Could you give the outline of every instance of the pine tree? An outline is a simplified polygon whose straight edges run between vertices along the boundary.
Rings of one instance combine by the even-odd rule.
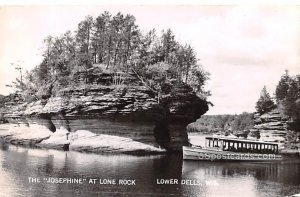
[[[65,87],[84,85],[84,93],[87,93],[90,83],[94,80],[90,76],[97,66],[92,64],[101,64],[106,66],[109,71],[117,75],[124,74],[124,79],[133,72],[141,82],[157,95],[163,93],[167,94],[172,87],[185,85],[185,87],[191,88],[200,96],[206,98],[210,93],[203,90],[204,83],[209,79],[209,75],[198,63],[198,59],[194,50],[191,46],[182,44],[176,41],[174,33],[169,29],[162,31],[161,35],[157,36],[154,29],[145,34],[140,31],[134,16],[129,14],[125,15],[118,13],[113,16],[108,12],[104,12],[94,19],[92,16],[88,16],[78,24],[78,29],[74,32],[68,31],[60,36],[48,36],[44,41],[43,61],[30,73],[30,79],[36,80],[29,80],[32,92],[40,92],[39,90],[47,89],[54,87],[53,94]],[[30,87],[25,84],[25,88]]]
[[[299,87],[296,79],[291,79],[291,81],[285,98],[282,102],[284,107],[284,112],[289,116],[290,116],[292,121],[290,126],[292,130],[300,131],[299,124],[300,126],[300,96]]]
[[[92,16],[87,16],[85,19],[78,24],[78,29],[76,33],[76,40],[78,47],[77,51],[78,55],[78,62],[79,66],[83,68],[84,74],[84,84],[85,88],[84,89],[84,95],[86,92],[86,88],[88,81],[88,69],[92,67],[92,54],[90,49],[91,45],[91,40],[92,30],[93,20]]]
[[[292,81],[289,86],[287,93],[284,100],[283,101],[284,106],[286,113],[287,114],[292,117],[297,117],[297,114],[300,113],[300,111],[298,112],[296,104],[296,102],[298,95],[298,89],[296,81],[292,80]]]
[[[282,75],[280,80],[276,88],[275,95],[277,103],[279,103],[284,100],[285,97],[289,88],[289,84],[291,80],[291,77],[289,75],[288,70],[285,70],[285,74]]]
[[[270,96],[268,92],[267,91],[266,87],[265,85],[260,94],[260,97],[256,104],[256,108],[257,112],[259,112],[261,114],[271,111],[275,106],[275,105]]]

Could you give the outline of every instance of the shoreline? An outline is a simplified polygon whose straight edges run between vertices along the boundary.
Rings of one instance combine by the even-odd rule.
[[[300,156],[300,150],[292,149],[282,149],[284,150],[280,150],[279,153],[279,154],[286,155],[296,155]]]
[[[8,144],[24,146],[25,147],[29,147],[49,149],[62,150],[66,151],[71,150],[80,152],[93,153],[104,153],[136,155],[140,156],[147,155],[156,155],[165,154],[167,151],[161,148],[135,141],[129,138],[122,137],[110,135],[100,134],[96,134],[91,132],[87,130],[78,130],[74,132],[70,132],[66,129],[64,127],[60,127],[56,132],[52,132],[45,127],[40,126],[33,129],[23,126],[14,127],[13,125],[8,124],[6,125],[1,125],[0,130],[0,137],[1,141]]]
[[[34,148],[49,149],[69,151],[70,150],[87,153],[106,154],[123,154],[141,156],[162,155],[167,153],[167,151],[163,149],[153,146],[132,140],[133,139],[128,138],[110,135],[96,134],[86,130],[80,130],[73,132],[68,132],[65,128],[61,127],[60,129],[53,133],[50,131],[45,130],[45,128],[39,127],[38,132],[34,132],[34,135],[31,136],[29,131],[22,127],[14,127],[10,123],[6,124],[0,124],[0,142],[19,146],[18,145],[26,147]],[[300,156],[300,150],[294,149],[281,149],[278,154],[285,155],[296,155]],[[181,151],[177,151],[179,155],[179,152]]]

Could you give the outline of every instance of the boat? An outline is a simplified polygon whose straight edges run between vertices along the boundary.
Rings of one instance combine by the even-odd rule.
[[[189,146],[183,146],[183,160],[195,160],[218,161],[277,161],[282,159],[282,155],[279,155],[278,147],[277,143],[257,141],[253,140],[241,139],[221,137],[205,137],[205,147],[197,146],[193,145]]]

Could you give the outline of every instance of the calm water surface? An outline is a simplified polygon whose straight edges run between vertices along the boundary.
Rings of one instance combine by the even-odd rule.
[[[157,156],[104,155],[91,154],[75,152],[71,151],[67,152],[54,150],[47,150],[21,147],[0,143],[0,196],[6,197],[25,196],[58,196],[62,197],[67,196],[206,196],[210,197],[227,196],[258,196],[264,197],[285,196],[300,193],[300,160],[296,157],[288,157],[284,161],[273,163],[205,162],[183,161],[180,154]],[[110,185],[87,183],[91,179],[103,179],[117,180],[124,179],[135,180],[136,185]],[[87,180],[81,184],[72,184],[46,183],[43,178],[73,178],[77,179],[82,178]],[[188,180],[188,184],[173,184],[175,185],[157,184],[160,179],[177,179],[179,182]],[[29,182],[29,177],[38,178],[42,181],[38,183]]]

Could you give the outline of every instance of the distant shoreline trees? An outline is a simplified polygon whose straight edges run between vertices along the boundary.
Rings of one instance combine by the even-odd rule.
[[[244,112],[244,113],[237,115],[204,115],[199,119],[195,122],[190,124],[187,128],[188,132],[200,132],[207,133],[226,132],[238,132],[236,131],[243,132],[248,131],[253,128],[254,124],[254,114],[252,113],[248,113]]]

